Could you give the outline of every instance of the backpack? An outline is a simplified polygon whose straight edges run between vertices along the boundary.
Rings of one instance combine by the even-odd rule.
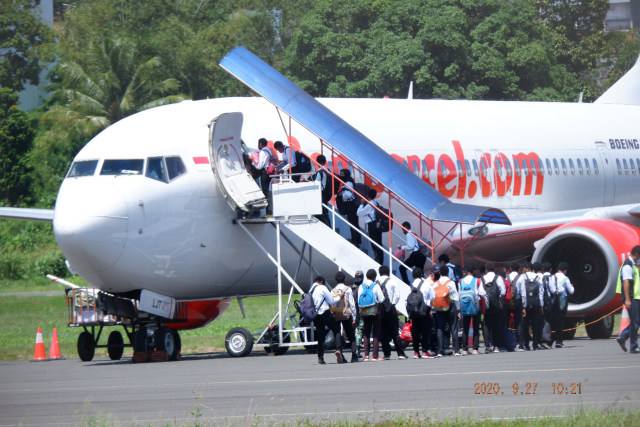
[[[462,268],[458,266],[451,263],[447,263],[447,267],[449,268],[453,275],[452,281],[453,279],[454,283],[459,283],[460,279],[463,277],[464,273]]]
[[[431,304],[433,310],[442,312],[450,310],[450,291],[447,285],[452,280],[448,280],[444,283],[438,282],[434,289],[435,297]]]
[[[368,285],[364,283],[362,284],[363,290],[360,294],[358,298],[358,303],[361,316],[372,316],[377,314],[377,308],[375,296],[373,292],[373,288],[375,284]]]
[[[295,151],[296,167],[297,173],[307,173],[311,171],[311,162],[308,156],[307,156],[300,151]]]
[[[419,240],[417,240],[418,244],[418,250],[426,257],[428,257],[430,254],[430,249],[424,244]],[[421,240],[425,240],[427,239],[421,238]]]
[[[557,290],[561,288],[556,284],[557,300],[560,311],[564,309],[567,301],[566,292],[564,292],[564,285],[568,279],[569,278],[565,276],[563,281],[561,282],[562,284],[563,292],[558,292]],[[555,278],[557,283],[557,275]]]
[[[318,285],[314,285],[307,294],[303,296],[300,306],[301,320],[301,324],[310,324],[317,316],[317,312],[320,307],[316,307],[313,301],[312,294],[315,289]]]
[[[482,277],[482,282],[487,295],[487,307],[486,309],[488,313],[497,313],[503,310],[503,304],[502,300],[500,296],[500,291],[497,285],[496,281],[499,276],[495,273],[493,280],[487,284]]]
[[[537,278],[531,279],[525,274],[526,279],[525,284],[525,288],[527,303],[527,309],[535,309],[540,308],[539,295],[539,284]]]
[[[375,208],[375,218],[377,229],[381,232],[388,232],[390,229],[390,224],[393,230],[393,222],[390,222],[389,217],[393,218],[393,214],[389,212],[389,210],[381,206],[379,203],[375,202],[375,204],[382,212]]]
[[[367,185],[363,183],[358,183],[354,182],[354,187],[355,191],[364,197],[365,197],[364,199],[356,194],[356,202],[359,206],[362,200],[366,200],[366,195],[367,196],[370,189],[371,188]]]
[[[549,280],[551,276],[552,275],[543,275],[542,279],[542,283],[544,288],[543,297],[544,306],[545,310],[550,310],[554,303],[555,297],[550,291],[549,284]]]
[[[351,318],[352,310],[349,304],[346,294],[340,298],[339,302],[334,305],[330,305],[330,309],[336,321],[342,321],[347,320]],[[337,287],[333,289],[332,293],[335,297],[339,293]]]
[[[517,284],[520,278],[521,274],[518,274],[514,279],[514,281],[512,282],[505,279],[506,294],[505,299],[505,303],[508,309],[512,311],[516,309],[520,306],[521,300],[521,296]]]
[[[412,286],[411,285],[411,290],[406,300],[406,308],[410,318],[422,318],[427,316],[428,310],[427,306],[424,302],[424,297],[420,289],[424,281],[422,279],[417,288]]]
[[[382,312],[385,314],[390,313],[393,311],[393,307],[389,298],[388,293],[386,289],[386,284],[389,280],[389,278],[388,278],[382,283],[377,282],[381,288],[385,299],[382,303]]]
[[[332,196],[332,191],[333,191],[331,182],[331,178],[326,170],[320,169],[316,172],[316,176],[319,175],[321,176],[321,198],[323,203],[327,203],[331,200]]]
[[[466,277],[460,281],[460,290],[459,294],[461,313],[464,316],[474,316],[479,314],[480,309],[479,304],[479,300],[476,287],[477,287],[477,278],[468,276],[471,280],[468,281]]]

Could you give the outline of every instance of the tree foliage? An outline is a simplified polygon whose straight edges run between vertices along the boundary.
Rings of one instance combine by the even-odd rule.
[[[0,5],[0,87],[8,88],[18,91],[22,90],[27,82],[36,85],[39,81],[39,76],[41,69],[39,48],[51,40],[52,32],[48,26],[40,22],[38,15],[39,0],[1,0]]]
[[[7,88],[0,88],[0,203],[8,205],[15,205],[29,200],[31,180],[30,169],[28,163],[27,154],[31,148],[35,133],[28,119],[27,114],[16,106],[18,94]]]

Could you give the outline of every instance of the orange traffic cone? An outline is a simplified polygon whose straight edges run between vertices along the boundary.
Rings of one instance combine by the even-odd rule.
[[[57,329],[53,327],[52,339],[50,348],[49,353],[49,359],[63,359],[63,358],[60,353],[60,351],[57,333]]]
[[[627,307],[623,305],[621,316],[620,327],[619,334],[623,334],[622,333],[626,328],[630,326],[630,321],[629,314],[626,308]]]
[[[37,361],[46,360],[45,349],[42,335],[41,328],[38,328],[37,331],[33,361]]]

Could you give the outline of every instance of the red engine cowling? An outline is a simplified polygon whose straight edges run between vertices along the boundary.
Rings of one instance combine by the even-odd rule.
[[[166,324],[166,326],[176,330],[185,330],[198,328],[204,326],[214,320],[220,315],[229,307],[231,300],[207,300],[203,301],[193,301],[179,302],[174,319],[182,319],[172,323]]]
[[[621,305],[620,297],[616,292],[617,277],[621,263],[628,255],[633,246],[640,244],[640,228],[614,220],[594,219],[573,222],[557,228],[536,244],[536,248],[531,261],[548,261],[556,268],[560,261],[568,262],[570,266],[568,275],[575,288],[575,294],[568,297],[569,305],[568,312],[573,315],[604,314],[613,310]]]

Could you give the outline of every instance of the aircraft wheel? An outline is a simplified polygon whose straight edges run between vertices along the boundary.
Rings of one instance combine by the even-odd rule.
[[[77,343],[77,349],[79,357],[83,361],[91,361],[93,358],[95,353],[96,343],[91,333],[84,331],[79,335]]]
[[[595,323],[587,324],[594,320],[589,318],[585,319],[586,326],[586,330],[589,338],[594,339],[609,339],[612,335],[614,324],[614,315],[610,315]]]
[[[229,354],[234,357],[243,357],[247,355],[251,352],[253,345],[253,336],[247,329],[239,327],[230,330],[227,334],[225,340],[225,346]]]
[[[578,323],[579,322],[575,319],[567,319],[565,323],[565,329],[571,329],[567,331],[563,331],[563,340],[571,340],[575,337],[576,331],[576,327]]]
[[[144,352],[148,351],[147,338],[146,330],[143,326],[135,332],[133,345],[134,351],[139,352]]]
[[[163,326],[156,331],[155,336],[155,347],[159,350],[164,350],[167,354],[170,360],[177,360],[179,354],[181,349],[181,341],[178,332],[170,328]]]
[[[108,337],[107,348],[108,354],[111,360],[120,360],[123,354],[124,348],[124,343],[122,335],[119,331],[112,331]]]

